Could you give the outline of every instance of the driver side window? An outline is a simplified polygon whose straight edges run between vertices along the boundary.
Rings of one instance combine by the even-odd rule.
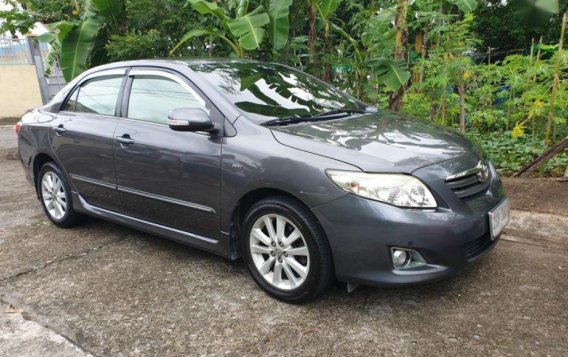
[[[200,108],[209,112],[204,104],[203,100],[195,94],[179,83],[171,79],[165,77],[154,75],[136,75],[133,80],[128,105],[128,118],[154,123],[163,124],[167,124],[169,112],[174,109],[185,108]]]

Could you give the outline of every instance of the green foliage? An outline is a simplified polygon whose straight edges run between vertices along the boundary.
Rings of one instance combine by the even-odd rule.
[[[205,18],[189,6],[182,6],[187,2],[179,0],[126,0],[125,9],[125,16],[122,27],[111,34],[105,47],[111,61],[161,57],[167,57],[172,49],[181,39],[186,31],[201,27],[206,27]],[[198,56],[204,54],[203,42],[196,39],[191,39],[186,42],[186,46],[177,50],[175,55],[184,56]]]
[[[130,32],[123,35],[111,35],[106,48],[111,58],[116,61],[155,57],[159,58],[168,56],[169,50],[171,43],[157,29],[151,29],[144,33]]]
[[[254,50],[260,47],[264,37],[265,30],[264,26],[270,23],[270,18],[261,5],[253,11],[243,16],[240,16],[235,19],[228,22],[228,28],[234,36],[238,38],[238,41],[242,48],[246,50]]]
[[[488,47],[492,47],[498,56],[502,56],[513,50],[523,50],[528,52],[533,37],[537,43],[541,35],[547,43],[557,42],[560,36],[561,15],[556,12],[552,14],[547,11],[542,10],[542,6],[534,8],[529,0],[483,0],[474,13],[475,17],[472,26],[472,30],[481,41],[478,47],[480,51],[486,52]],[[561,0],[561,7],[565,12],[568,1]],[[544,1],[558,4],[558,0]],[[544,4],[538,0],[537,3]]]
[[[273,50],[277,50],[282,48],[286,45],[288,38],[289,25],[288,20],[289,8],[293,2],[289,0],[270,0],[268,14],[263,5],[259,5],[251,12],[247,13],[249,1],[239,1],[234,18],[229,15],[229,9],[203,0],[188,0],[188,4],[197,12],[204,15],[209,15],[217,19],[219,26],[211,25],[206,28],[195,28],[186,33],[173,49],[172,54],[189,40],[206,35],[221,40],[232,49],[234,55],[241,58],[245,57],[245,51],[253,51],[261,48],[265,37],[266,28],[268,27]]]
[[[0,34],[7,32],[14,34],[18,32],[25,34],[31,30],[36,22],[48,23],[52,23],[60,21],[68,21],[78,19],[80,11],[77,8],[76,1],[72,0],[10,0],[3,3],[12,6],[12,9],[0,11],[0,17],[3,21],[0,22]],[[21,11],[22,8],[27,11]]]
[[[530,138],[524,137],[517,139],[513,139],[510,130],[504,133],[498,132],[486,132],[470,131],[467,136],[479,145],[485,151],[496,167],[499,172],[505,175],[510,175],[518,171],[539,156],[545,152],[547,148],[542,141],[533,142]],[[550,176],[562,176],[568,164],[568,151],[567,151],[555,157],[546,163],[540,172],[541,175]]]
[[[288,41],[289,27],[289,8],[292,6],[293,0],[275,0],[270,2],[269,11],[270,20],[269,33],[271,42],[275,51],[283,49],[286,45]]]
[[[393,97],[402,98],[402,113],[465,131],[488,151],[504,173],[511,173],[545,150],[544,133],[548,116],[552,113],[552,140],[558,140],[568,135],[568,54],[564,51],[560,57],[560,79],[554,104],[550,99],[560,30],[559,15],[550,13],[568,6],[568,0],[537,0],[528,5],[529,0],[407,0],[278,0],[124,0],[120,1],[100,0],[16,0],[29,8],[28,12],[10,11],[3,25],[5,29],[27,28],[36,19],[51,19],[50,32],[41,38],[52,45],[48,65],[60,58],[67,79],[94,65],[110,61],[157,57],[228,56],[276,61],[298,67],[324,79],[364,101],[388,109]],[[564,154],[549,163],[542,173],[559,174],[568,159]],[[528,53],[532,37],[544,36],[543,44],[535,43],[532,54]],[[263,74],[251,73],[250,77],[242,78],[244,85],[255,82]],[[491,64],[483,57],[489,45],[492,49]],[[403,10],[407,8],[406,21],[398,22]],[[61,5],[61,13],[56,12],[56,5]]]
[[[477,0],[449,0],[447,1],[455,5],[462,11],[466,13],[469,13],[474,11],[477,7]]]
[[[376,59],[369,60],[369,64],[371,67],[378,80],[382,83],[389,89],[393,91],[397,90],[408,82],[411,76],[404,62],[390,58],[378,58]]]
[[[55,56],[59,58],[61,68],[66,81],[70,81],[88,68],[105,62],[107,58],[106,51],[99,44],[106,41],[108,34],[120,26],[119,20],[122,16],[123,5],[122,1],[111,2],[107,0],[83,0],[82,5],[83,12],[80,20],[62,21],[52,24],[48,27],[53,34],[43,36],[39,39],[52,43],[51,52],[47,58],[48,72]]]

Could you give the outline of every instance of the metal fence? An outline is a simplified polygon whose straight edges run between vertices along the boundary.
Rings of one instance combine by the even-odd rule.
[[[18,38],[0,37],[0,65],[32,65],[34,64],[30,49],[29,38]],[[46,43],[39,43],[38,45],[41,53],[41,57],[45,59],[49,51],[49,45]]]
[[[0,37],[0,65],[19,65],[17,64],[29,65],[33,64],[31,55],[27,39],[11,38],[4,38]]]
[[[15,65],[34,65],[36,70],[37,77],[43,103],[47,101],[65,85],[65,81],[58,62],[53,67],[49,76],[45,76],[45,73],[43,64],[49,52],[49,45],[30,38],[12,38],[0,36],[0,66]]]

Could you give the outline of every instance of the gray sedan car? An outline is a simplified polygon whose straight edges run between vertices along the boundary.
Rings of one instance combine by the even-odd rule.
[[[360,284],[379,286],[400,286],[428,282],[454,275],[493,248],[509,218],[509,206],[496,170],[479,149],[458,133],[436,125],[373,108],[307,74],[282,65],[240,60],[145,61],[115,63],[91,69],[71,82],[45,106],[26,113],[17,127],[20,157],[29,182],[34,186],[48,218],[59,227],[72,227],[85,214],[130,226],[232,259],[243,258],[255,282],[271,296],[289,302],[304,302],[319,295],[335,280],[346,283],[349,290]]]

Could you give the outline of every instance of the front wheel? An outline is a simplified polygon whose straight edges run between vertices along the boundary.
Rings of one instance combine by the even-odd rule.
[[[332,278],[332,262],[329,246],[321,228],[309,210],[297,201],[284,197],[273,197],[258,202],[249,210],[244,220],[244,228],[242,243],[243,254],[250,272],[257,284],[270,295],[285,302],[296,303],[304,302],[316,298],[329,286]]]

